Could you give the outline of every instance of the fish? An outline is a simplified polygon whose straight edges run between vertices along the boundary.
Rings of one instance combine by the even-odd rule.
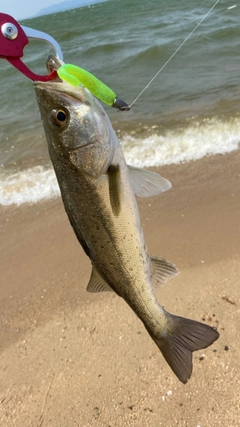
[[[143,169],[129,166],[126,162],[122,148],[106,112],[96,98],[83,86],[75,87],[63,82],[35,82],[34,87],[51,158],[60,189],[63,203],[70,222],[78,240],[92,264],[92,271],[87,288],[87,292],[96,292],[113,291],[125,301],[142,322],[150,336],[159,348],[163,356],[179,380],[185,384],[192,375],[192,352],[210,346],[219,336],[217,330],[206,324],[172,314],[160,305],[156,297],[156,288],[179,273],[177,269],[170,261],[148,254],[140,219],[136,196],[145,198],[158,195],[171,188],[171,183],[159,174]]]

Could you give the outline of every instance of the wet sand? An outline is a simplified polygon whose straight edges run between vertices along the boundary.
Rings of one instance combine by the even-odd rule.
[[[151,199],[139,200],[139,207],[147,245],[150,253],[168,259],[177,265],[181,273],[157,291],[159,300],[170,312],[205,322],[218,328],[221,338],[206,350],[194,353],[192,378],[185,386],[175,377],[141,323],[123,300],[111,293],[90,294],[85,291],[90,274],[90,263],[77,241],[66,216],[60,199],[31,206],[0,208],[0,287],[1,291],[0,304],[0,427],[69,427],[78,426],[121,427],[125,426],[142,427],[176,426],[199,427],[236,427],[240,425],[240,363],[239,352],[240,300],[239,296],[240,276],[240,151],[223,156],[216,156],[187,164],[161,168],[161,174],[173,183],[171,191]]]

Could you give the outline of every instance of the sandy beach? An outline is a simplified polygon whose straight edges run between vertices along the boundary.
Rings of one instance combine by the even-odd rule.
[[[90,274],[90,261],[83,252],[71,228],[60,199],[21,207],[1,207],[0,212],[0,287],[1,291],[0,304],[0,427],[86,427],[90,426],[107,427],[176,427],[240,427],[240,337],[239,333],[240,317],[239,279],[240,275],[240,151],[229,154],[206,158],[187,164],[164,167],[158,171],[172,182],[173,188],[166,193],[151,199],[138,199],[141,218],[149,253],[168,259],[179,268],[180,274],[156,291],[160,302],[169,312],[204,322],[216,327],[220,333],[220,339],[206,350],[194,353],[192,377],[186,385],[181,384],[170,369],[144,327],[125,302],[112,293],[88,294],[86,288]]]

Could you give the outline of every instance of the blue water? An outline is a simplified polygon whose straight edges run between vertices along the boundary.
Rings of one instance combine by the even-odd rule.
[[[123,145],[128,162],[137,165],[150,166],[190,161],[211,154],[228,152],[239,148],[240,132],[239,102],[240,96],[239,72],[240,64],[240,40],[239,35],[240,5],[229,2],[219,2],[202,24],[136,102],[130,112],[120,113],[110,107],[104,106]],[[20,24],[50,33],[60,44],[64,54],[64,61],[75,64],[91,72],[115,91],[118,96],[130,104],[165,63],[213,5],[212,1],[196,1],[122,0],[110,0],[99,4],[27,20]],[[1,119],[0,134],[0,204],[12,203],[18,197],[18,203],[50,197],[58,192],[52,172],[39,113],[31,82],[2,59],[0,65],[1,93],[0,115]],[[50,46],[41,42],[31,41],[24,51],[24,62],[34,71],[40,74],[46,74],[45,62],[49,54],[54,53]],[[36,179],[42,186],[35,188]]]

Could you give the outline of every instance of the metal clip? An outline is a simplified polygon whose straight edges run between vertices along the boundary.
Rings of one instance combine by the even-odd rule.
[[[50,44],[56,52],[56,56],[62,61],[63,57],[60,46],[53,37],[45,33],[21,25],[11,16],[0,12],[0,58],[6,59],[9,62],[27,77],[35,81],[48,81],[57,77],[57,71],[53,70],[50,74],[43,76],[34,73],[22,62],[20,58],[23,57],[23,48],[29,43],[29,39],[33,39],[42,40]]]

